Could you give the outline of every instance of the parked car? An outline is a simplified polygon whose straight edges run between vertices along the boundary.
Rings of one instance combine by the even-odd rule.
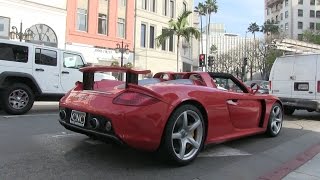
[[[310,111],[320,111],[320,54],[300,54],[298,55],[288,55],[277,58],[274,63],[272,67],[269,79],[270,83],[270,94],[279,97],[283,103],[284,107],[284,113],[288,115],[293,114],[296,109],[301,109]]]
[[[78,69],[87,65],[81,53],[57,48],[33,44],[29,43],[6,40],[0,40],[0,108],[3,108],[8,114],[23,114],[27,112],[32,108],[34,101],[59,101],[62,96],[71,89],[72,89],[75,83],[82,80],[82,74]],[[99,73],[95,75],[97,79],[115,79],[111,75]]]
[[[191,72],[179,73],[179,79],[169,79],[163,76],[140,80],[137,75],[150,73],[150,71],[137,71],[132,69],[109,67],[86,67],[80,69],[84,74],[84,79],[80,82],[59,101],[59,123],[67,129],[96,139],[107,140],[134,148],[147,151],[157,151],[166,159],[179,165],[185,165],[192,162],[203,148],[207,144],[224,142],[230,140],[261,133],[274,137],[281,133],[283,113],[282,105],[279,99],[271,95],[262,95],[258,93],[259,86],[255,89],[250,89],[232,75],[223,73]],[[94,73],[100,71],[126,73],[126,81],[124,82],[110,80],[106,81],[96,81],[92,78]],[[215,82],[221,83],[225,90],[218,89]]]
[[[244,82],[247,87],[249,87],[254,83],[260,86],[260,89],[258,91],[259,93],[264,94],[269,94],[269,81],[261,80],[254,80],[250,81],[246,81]]]

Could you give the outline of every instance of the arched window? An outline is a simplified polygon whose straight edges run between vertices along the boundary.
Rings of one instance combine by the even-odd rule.
[[[28,42],[36,44],[43,44],[49,46],[56,47],[58,46],[58,42],[56,34],[52,28],[44,24],[36,24],[28,28],[32,31],[32,35],[31,38]]]

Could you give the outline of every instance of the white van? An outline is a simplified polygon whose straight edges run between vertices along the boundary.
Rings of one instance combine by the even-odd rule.
[[[270,86],[270,94],[274,95],[280,98],[284,106],[284,110],[285,114],[289,115],[293,114],[296,109],[300,109],[307,110],[310,112],[315,111],[320,112],[320,54],[299,54],[297,55],[288,55],[277,58],[273,64],[269,78]]]

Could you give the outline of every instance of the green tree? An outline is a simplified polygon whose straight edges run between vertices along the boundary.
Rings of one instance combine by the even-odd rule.
[[[210,50],[210,54],[214,54],[217,50],[217,47],[215,45],[211,45]]]
[[[188,21],[188,16],[193,12],[189,11],[185,11],[176,19],[178,20],[171,19],[169,22],[169,28],[164,28],[162,34],[160,35],[156,38],[158,48],[162,44],[169,38],[173,36],[177,36],[177,73],[179,70],[179,55],[180,43],[180,39],[183,38],[188,42],[190,41],[190,38],[194,37],[199,40],[200,33],[197,28],[196,28],[189,26]]]
[[[271,36],[274,35],[278,35],[280,33],[279,30],[279,26],[276,25],[274,21],[268,21],[264,22],[264,25],[262,25],[260,31],[264,33],[265,34],[271,34]]]
[[[218,9],[218,6],[216,0],[206,0],[205,3],[205,10],[206,12],[209,16],[209,24],[210,26],[211,20],[211,14],[213,13],[217,13]],[[208,32],[210,32],[209,30],[208,28]],[[209,26],[207,27],[209,28]]]
[[[260,31],[260,29],[259,25],[255,22],[253,23],[251,23],[248,28],[248,32],[251,32],[254,36],[254,47],[256,50],[256,42],[255,33]],[[252,80],[253,72],[253,61],[256,59],[251,58],[250,61],[250,80]],[[254,51],[254,58],[256,58],[256,51]]]
[[[200,19],[200,31],[201,35],[200,39],[201,43],[201,51],[203,55],[203,34],[202,36],[203,29],[203,25],[202,16],[205,16],[206,14],[205,10],[206,12],[205,6],[204,4],[199,2],[198,6],[195,7],[195,11],[199,13]]]
[[[320,33],[319,31],[315,31],[307,30],[303,32],[303,41],[316,44],[320,44]]]

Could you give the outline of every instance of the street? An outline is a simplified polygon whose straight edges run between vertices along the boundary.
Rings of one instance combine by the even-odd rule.
[[[286,162],[294,158],[299,154],[320,141],[320,114],[303,111],[297,111],[290,117],[286,116],[283,129],[279,136],[275,138],[269,138],[263,135],[259,135],[218,145],[209,145],[191,165],[180,167],[174,167],[161,163],[154,154],[142,152],[97,141],[91,140],[86,136],[74,133],[63,128],[58,122],[58,103],[41,103],[35,105],[31,111],[25,115],[17,116],[6,115],[2,110],[0,113],[0,179],[115,179],[134,179],[138,180],[147,179],[183,179],[187,180],[232,179],[257,179],[262,176],[273,171]]]

